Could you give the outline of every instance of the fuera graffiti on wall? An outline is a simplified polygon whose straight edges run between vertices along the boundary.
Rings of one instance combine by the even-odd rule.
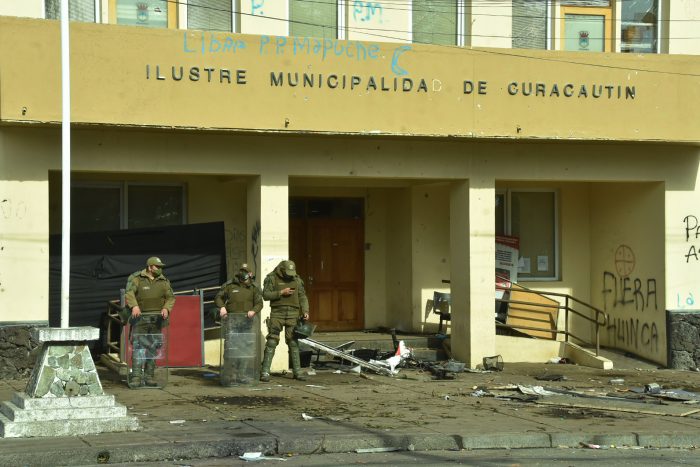
[[[606,330],[609,344],[634,351],[642,351],[656,353],[660,351],[658,318],[656,313],[659,308],[656,277],[639,277],[634,275],[637,259],[633,250],[630,246],[622,244],[615,249],[614,259],[615,271],[603,271],[603,285],[602,291],[603,301],[603,307],[607,320]]]

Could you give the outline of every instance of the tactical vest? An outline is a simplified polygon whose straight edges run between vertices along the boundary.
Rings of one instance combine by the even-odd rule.
[[[138,304],[142,312],[149,313],[160,312],[164,307],[168,290],[168,282],[164,279],[158,279],[151,281],[148,277],[139,276],[135,279],[138,281],[136,293],[135,293]]]
[[[233,284],[226,287],[228,288],[227,299],[225,305],[227,312],[234,313],[246,312],[254,309],[255,288],[236,284]]]
[[[291,296],[287,297],[280,295],[280,298],[269,301],[272,308],[283,306],[287,306],[294,307],[298,309],[301,308],[298,295],[300,285],[296,278],[289,281],[285,281],[279,277],[278,273],[273,273],[273,282],[275,289],[279,292],[288,287],[296,289],[295,292]]]

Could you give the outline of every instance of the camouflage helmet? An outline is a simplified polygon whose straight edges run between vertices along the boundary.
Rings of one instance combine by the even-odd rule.
[[[311,323],[307,320],[299,320],[293,331],[297,338],[306,338],[311,336],[315,330],[316,326]]]

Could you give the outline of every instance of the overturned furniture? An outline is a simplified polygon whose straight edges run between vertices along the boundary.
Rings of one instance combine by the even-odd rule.
[[[450,310],[451,300],[451,293],[434,291],[432,305],[432,309],[433,313],[439,316],[439,321],[438,334],[443,334],[443,324],[445,324],[445,334],[447,329],[447,323],[451,321],[451,314]]]

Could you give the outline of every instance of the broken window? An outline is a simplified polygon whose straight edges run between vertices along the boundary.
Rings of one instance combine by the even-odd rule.
[[[621,34],[622,38],[620,51],[626,53],[658,53],[658,0],[627,0],[622,2],[621,15],[622,26],[621,27]]]

